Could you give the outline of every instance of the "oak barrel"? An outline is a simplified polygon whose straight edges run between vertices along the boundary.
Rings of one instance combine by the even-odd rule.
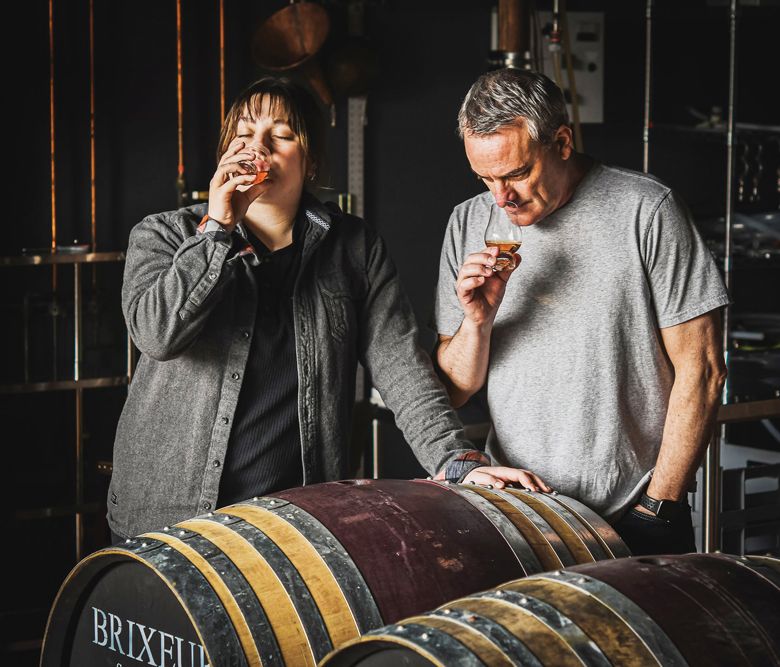
[[[702,666],[780,666],[780,559],[757,559],[717,554],[689,554],[685,555],[629,558],[582,565],[513,581],[493,589],[450,602],[429,613],[410,617],[372,632],[337,649],[322,662],[322,667],[385,667],[404,665],[411,667],[504,665],[602,667],[617,665],[665,667]]]
[[[373,629],[511,579],[557,567],[628,555],[625,545],[605,522],[574,500],[561,496],[421,480],[355,480],[306,486],[248,500],[91,554],[74,568],[63,584],[50,613],[42,653],[41,666],[142,664],[175,664],[179,667],[235,665],[313,665],[338,646]]]

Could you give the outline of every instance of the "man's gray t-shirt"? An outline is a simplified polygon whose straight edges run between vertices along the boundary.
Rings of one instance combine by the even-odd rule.
[[[523,229],[522,263],[509,280],[493,327],[487,385],[487,398],[493,424],[486,451],[500,464],[531,469],[561,493],[581,500],[608,519],[615,519],[638,497],[655,464],[661,441],[674,374],[662,343],[660,329],[677,325],[728,303],[728,296],[714,261],[675,193],[652,177],[596,163],[586,175],[567,204],[543,220]],[[455,290],[457,275],[467,255],[485,248],[483,237],[493,199],[488,191],[457,206],[451,216],[443,246],[436,303],[436,324],[439,334],[453,337],[464,318]]]

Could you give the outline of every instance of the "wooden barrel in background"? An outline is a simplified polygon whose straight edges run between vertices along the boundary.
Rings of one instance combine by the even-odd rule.
[[[526,665],[530,667],[605,667],[616,665],[667,667],[698,666],[780,666],[780,559],[690,554],[679,556],[638,557],[582,565],[509,582],[491,590],[450,602],[430,613],[409,617],[398,623],[371,632],[331,653],[322,663],[322,667],[423,667],[456,665],[460,667]]]
[[[331,650],[375,628],[436,607],[445,602],[522,576],[554,568],[628,555],[625,545],[605,522],[576,501],[560,496],[420,480],[356,480],[307,486],[240,503],[92,554],[74,569],[63,584],[50,614],[42,654],[42,666],[135,664],[174,664],[180,667],[235,665],[314,665]]]

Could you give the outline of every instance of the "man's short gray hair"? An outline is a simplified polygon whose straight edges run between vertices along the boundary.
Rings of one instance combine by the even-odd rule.
[[[532,71],[507,68],[489,72],[481,76],[470,88],[461,106],[458,116],[458,131],[461,138],[466,134],[485,135],[494,133],[504,126],[512,124],[520,117],[524,120],[532,139],[543,144],[551,144],[559,127],[570,123],[564,97],[559,87],[545,75]]]

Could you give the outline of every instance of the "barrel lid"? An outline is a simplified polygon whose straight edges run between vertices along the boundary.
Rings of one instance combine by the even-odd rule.
[[[158,550],[160,557],[165,546],[148,540],[142,548],[140,541],[136,546],[137,554],[133,548],[111,548],[98,551],[80,562],[68,576],[60,589],[49,616],[42,650],[41,667],[58,667],[83,665],[112,667],[132,661],[141,664],[175,664],[181,667],[203,667],[210,662],[197,628],[174,586],[146,557],[149,551]]]

